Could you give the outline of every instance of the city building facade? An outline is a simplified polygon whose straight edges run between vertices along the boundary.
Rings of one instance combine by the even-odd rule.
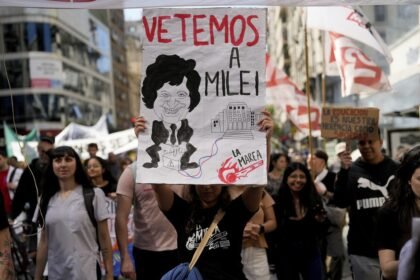
[[[109,28],[91,12],[87,10],[83,10],[16,8],[3,8],[0,12],[0,46],[1,50],[0,63],[1,67],[0,84],[0,118],[9,124],[15,119],[18,130],[23,134],[35,127],[41,132],[56,134],[70,122],[91,125],[97,122],[100,117],[105,114],[109,115],[111,119],[115,114],[115,110],[110,33]]]
[[[125,34],[125,27],[123,10],[118,10],[108,10],[109,21],[109,25],[111,36],[111,46],[114,89],[114,96],[116,112],[115,116],[116,122],[116,129],[119,130],[130,128],[131,124],[130,120],[133,115],[130,112],[130,102],[128,66],[129,62],[127,60],[127,48]]]
[[[140,21],[126,21],[125,24],[126,44],[127,50],[127,63],[128,69],[129,91],[130,113],[133,117],[139,115],[140,110],[140,106],[141,84],[140,86],[141,78],[141,72],[142,50],[142,44],[140,32],[142,26]]]

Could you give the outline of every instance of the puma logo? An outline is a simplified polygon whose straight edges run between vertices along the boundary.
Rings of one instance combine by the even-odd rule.
[[[393,174],[392,176],[390,176],[387,182],[384,186],[377,185],[369,180],[365,178],[359,178],[358,181],[358,188],[367,188],[376,191],[380,191],[385,198],[388,198],[388,192],[387,188],[389,184],[395,177]]]

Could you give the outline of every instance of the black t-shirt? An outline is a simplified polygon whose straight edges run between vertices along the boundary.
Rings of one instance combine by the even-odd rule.
[[[9,225],[8,220],[4,203],[2,195],[0,191],[0,230],[2,230],[8,227]]]
[[[325,186],[329,192],[333,193],[335,192],[334,185],[336,177],[336,174],[332,172],[328,171],[328,172],[324,179],[321,181]]]
[[[350,219],[348,237],[348,250],[349,254],[364,256],[374,258],[378,258],[378,253],[375,232],[375,227],[378,210],[383,204],[388,196],[388,190],[391,183],[395,177],[395,172],[399,164],[386,156],[384,160],[377,164],[370,164],[364,161],[360,158],[354,162],[348,170],[341,169],[337,176],[337,180],[335,185],[334,204],[340,207],[349,207],[349,217]]]
[[[108,184],[106,184],[106,185],[102,187],[97,187],[100,189],[104,192],[105,196],[109,196],[107,195],[114,192],[116,192],[116,188],[115,184],[108,182]]]
[[[300,253],[300,254],[311,253],[315,250],[318,250],[318,242],[325,229],[325,223],[318,222],[315,218],[316,213],[314,211],[313,207],[310,207],[303,218],[299,220],[292,219],[292,215],[290,211],[290,207],[287,206],[286,200],[288,198],[283,191],[278,198],[275,205],[275,213],[278,226],[276,230],[276,236],[279,254],[285,255],[290,254],[292,250],[293,254]]]
[[[226,209],[224,218],[219,222],[206,247],[200,257],[196,265],[204,279],[209,280],[241,280],[246,279],[242,271],[241,255],[243,231],[248,220],[252,217],[253,213],[248,211],[244,204],[241,196],[232,201]],[[197,222],[192,228],[188,224],[191,214],[191,205],[175,194],[174,203],[171,209],[165,213],[168,219],[174,226],[178,235],[178,248],[182,262],[190,262],[195,251],[218,210],[218,206],[206,209],[200,209],[195,219]]]
[[[395,256],[398,261],[400,252],[405,243],[410,239],[410,229],[403,229],[400,225],[398,218],[398,213],[385,206],[378,210],[377,220],[376,237],[377,241],[378,249],[390,249],[395,251]]]

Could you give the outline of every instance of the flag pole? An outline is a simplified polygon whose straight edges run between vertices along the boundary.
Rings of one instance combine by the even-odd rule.
[[[321,32],[322,48],[322,67],[321,84],[322,102],[322,107],[323,109],[326,105],[326,66],[325,47],[325,31],[323,31]]]
[[[308,44],[307,23],[307,16],[306,19],[304,26],[304,31],[305,59],[306,81],[306,90],[305,88],[307,100],[308,118],[308,126],[309,130],[308,143],[310,152],[311,160],[310,162],[311,166],[311,171],[312,177],[314,180],[315,176],[313,165],[313,158],[314,154],[313,147],[312,134],[311,113],[311,105],[310,98],[311,100],[310,88],[309,65]]]
[[[322,103],[321,110],[321,114],[323,111],[325,107],[326,109],[326,55],[325,51],[327,46],[326,45],[326,40],[325,35],[326,37],[326,31],[321,31],[322,57],[322,66],[321,85]],[[322,141],[323,149],[326,150],[326,141]]]

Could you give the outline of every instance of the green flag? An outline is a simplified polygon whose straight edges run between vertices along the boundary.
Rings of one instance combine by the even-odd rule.
[[[3,121],[5,139],[7,156],[9,157],[15,155],[13,150],[13,146],[19,145],[19,141],[23,148],[26,144],[28,142],[39,141],[38,132],[36,128],[32,129],[27,135],[18,135],[9,127],[5,121]]]

